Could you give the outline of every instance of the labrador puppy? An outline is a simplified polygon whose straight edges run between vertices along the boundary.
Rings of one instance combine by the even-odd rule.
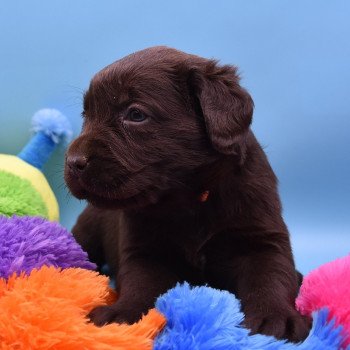
[[[81,134],[71,145],[66,156],[65,179],[72,194],[80,199],[86,199],[89,203],[72,230],[77,240],[99,266],[108,263],[116,277],[119,299],[114,305],[96,307],[89,316],[97,326],[112,322],[135,322],[154,305],[155,299],[179,282],[187,281],[194,285],[203,284],[232,292],[240,299],[246,316],[245,324],[253,333],[257,332],[297,341],[304,338],[308,331],[308,321],[301,317],[294,307],[299,285],[299,276],[295,269],[288,231],[282,217],[276,177],[261,147],[250,129],[253,111],[253,101],[248,92],[240,86],[236,67],[229,65],[219,65],[217,61],[203,58],[166,47],[153,47],[132,54],[106,67],[94,76],[84,97],[83,126]]]

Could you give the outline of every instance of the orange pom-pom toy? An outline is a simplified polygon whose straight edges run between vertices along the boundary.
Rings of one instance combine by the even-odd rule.
[[[34,269],[28,276],[21,274],[20,276],[12,275],[8,280],[0,279],[0,349],[23,350],[39,349],[72,350],[82,349],[97,350],[135,349],[142,350],[152,350],[153,339],[162,328],[165,323],[165,319],[160,313],[153,309],[137,323],[133,325],[120,324],[112,324],[99,328],[89,322],[86,316],[91,309],[96,306],[113,302],[116,296],[108,286],[108,279],[92,271],[76,268],[62,269],[45,266],[38,270]]]

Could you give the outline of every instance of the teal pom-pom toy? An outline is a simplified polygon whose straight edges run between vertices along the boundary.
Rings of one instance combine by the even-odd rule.
[[[72,139],[72,128],[67,118],[59,111],[55,109],[42,109],[35,113],[32,119],[32,130],[35,134],[28,143],[17,156],[11,155],[0,154],[0,214],[8,216],[17,215],[21,216],[26,215],[35,215],[44,217],[50,220],[58,220],[59,216],[59,211],[57,201],[45,177],[41,171],[43,167],[59,143],[67,144]]]

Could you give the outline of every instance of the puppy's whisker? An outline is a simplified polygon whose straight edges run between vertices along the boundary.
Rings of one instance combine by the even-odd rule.
[[[66,204],[68,204],[72,197],[70,192],[67,192],[65,195],[65,200]]]

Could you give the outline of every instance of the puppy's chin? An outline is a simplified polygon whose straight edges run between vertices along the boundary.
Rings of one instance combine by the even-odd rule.
[[[141,209],[150,205],[156,204],[158,200],[154,195],[150,196],[145,195],[141,193],[137,195],[131,197],[125,198],[119,198],[107,197],[101,196],[87,192],[85,198],[89,203],[96,207],[103,209]]]
[[[74,179],[73,179],[69,176],[65,175],[65,181],[71,194],[78,199],[82,200],[87,198],[87,192],[84,187],[79,184],[78,180]]]
[[[114,191],[107,191],[109,190],[101,191],[93,191],[87,186],[81,184],[79,180],[66,177],[66,182],[73,196],[77,198],[82,200],[86,200],[94,206],[103,209],[140,209],[147,206],[157,204],[159,197],[154,193],[143,191],[128,197],[121,197],[111,194]]]

